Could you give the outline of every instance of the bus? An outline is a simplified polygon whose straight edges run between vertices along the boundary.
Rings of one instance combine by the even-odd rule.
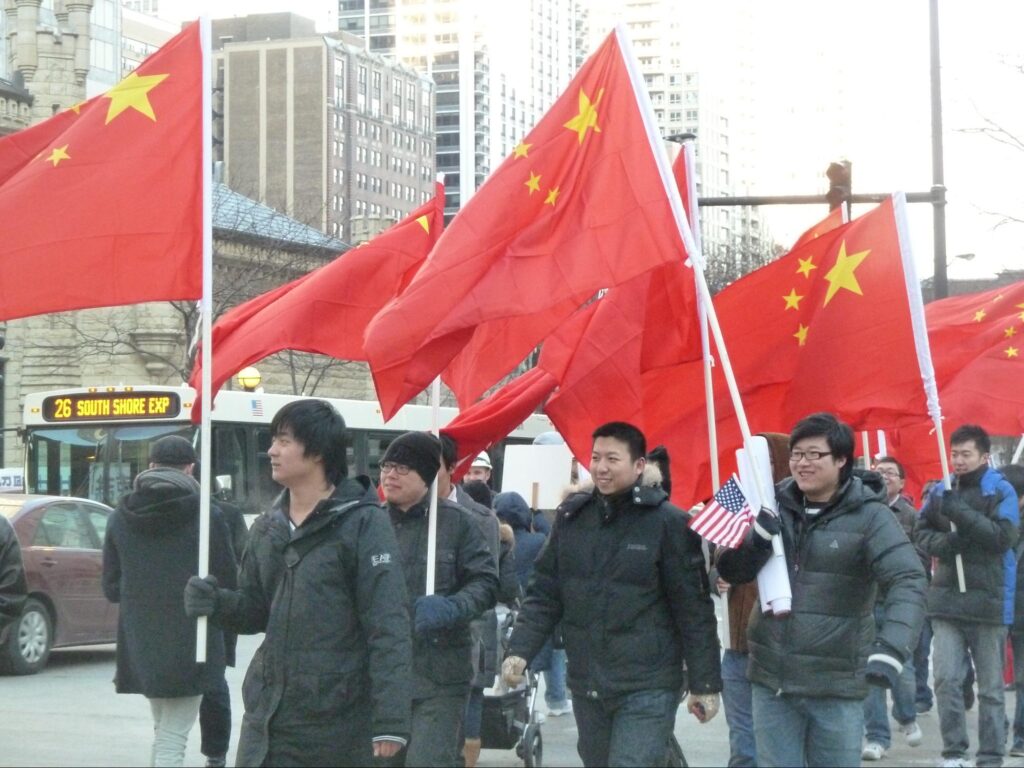
[[[152,442],[171,433],[184,436],[198,446],[198,428],[190,422],[196,392],[190,387],[145,385],[77,388],[26,395],[24,407],[25,489],[27,493],[79,496],[113,505],[130,490],[133,477],[146,468]],[[281,489],[272,479],[267,452],[271,442],[270,423],[275,414],[286,404],[303,398],[298,396],[242,391],[219,391],[211,417],[212,475],[217,497],[238,505],[248,515],[267,510]],[[379,478],[379,461],[393,438],[409,430],[430,430],[432,407],[408,404],[386,423],[376,401],[322,398],[333,404],[344,417],[350,434],[347,452],[350,475],[367,474],[376,482]],[[548,417],[536,413],[490,451],[493,467],[492,483],[499,488],[505,444],[530,444],[535,436],[553,429]],[[441,408],[441,427],[451,421],[458,412],[453,408]]]

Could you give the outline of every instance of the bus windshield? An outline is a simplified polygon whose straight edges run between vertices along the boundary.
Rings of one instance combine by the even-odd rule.
[[[191,440],[193,432],[192,426],[177,424],[150,425],[136,426],[71,426],[32,430],[28,444],[26,490],[31,493],[78,496],[99,501],[113,506],[124,495],[130,491],[132,478],[147,467],[150,448],[154,441],[166,435],[177,434]]]

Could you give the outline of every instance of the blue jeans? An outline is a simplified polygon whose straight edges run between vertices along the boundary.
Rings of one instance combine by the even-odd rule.
[[[931,709],[934,703],[933,693],[928,684],[929,668],[929,659],[933,634],[930,620],[926,618],[922,626],[922,630],[913,660],[916,678],[916,691],[915,702]]]
[[[998,766],[1002,764],[1005,747],[1005,706],[1003,675],[1007,627],[933,618],[935,691],[943,743],[942,756],[947,759],[967,758],[969,743],[963,696],[963,683],[972,657],[974,664],[978,688],[978,747],[976,765],[981,766]]]
[[[746,674],[749,654],[725,649],[721,664],[721,672],[723,684],[722,698],[724,711],[729,728],[730,755],[728,764],[729,768],[756,768],[756,751],[753,724],[751,693],[751,686]]]
[[[567,657],[564,649],[552,648],[549,667],[544,671],[545,687],[545,701],[548,707],[563,707],[567,704],[566,679]]]
[[[887,749],[891,746],[891,733],[886,706],[886,689],[872,685],[863,704],[863,709],[867,741],[877,743]],[[916,676],[912,660],[908,660],[904,665],[896,688],[892,690],[893,703],[892,710],[893,718],[901,725],[907,725],[916,721],[915,695],[916,691]],[[875,612],[876,630],[880,629],[885,614],[876,606]]]
[[[861,700],[832,697],[778,696],[767,687],[754,683],[752,687],[753,716],[756,727],[757,764],[762,768],[794,766],[831,766],[857,768],[861,765],[861,755],[863,724],[863,709]]]
[[[1013,627],[1010,631],[1014,658],[1014,684],[1016,701],[1012,735],[1014,743],[1024,741],[1024,631]]]
[[[585,766],[643,766],[664,765],[673,731],[680,693],[671,689],[652,689],[606,698],[591,698],[581,694],[573,696],[574,714],[578,730],[578,752]]]

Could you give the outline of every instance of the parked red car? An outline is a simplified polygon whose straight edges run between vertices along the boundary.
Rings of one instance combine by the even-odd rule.
[[[0,494],[0,513],[11,522],[20,542],[26,573],[29,596],[20,620],[10,627],[0,650],[0,671],[16,674],[33,674],[44,667],[52,649],[59,647],[116,642],[118,607],[107,602],[102,591],[102,545],[108,517],[113,510],[106,505],[85,499],[54,496]]]

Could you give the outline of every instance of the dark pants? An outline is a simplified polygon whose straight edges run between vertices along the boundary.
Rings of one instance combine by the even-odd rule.
[[[929,662],[933,634],[930,621],[926,618],[923,624],[921,634],[914,655],[914,665],[916,681],[916,694],[915,699],[917,704],[921,705],[930,710],[934,703],[933,693],[928,683],[929,675]]]
[[[573,696],[574,713],[578,729],[578,752],[585,766],[652,766],[665,764],[679,704],[679,692],[671,689],[652,689],[601,699],[594,699],[581,694]]]
[[[459,750],[460,733],[467,701],[467,694],[453,696],[444,696],[413,700],[411,731],[408,747],[405,752],[404,765],[408,767],[451,766],[456,765],[460,757]]]
[[[1024,630],[1013,627],[1011,631],[1011,636],[1014,659],[1014,685],[1016,697],[1015,714],[1013,724],[1013,744],[1024,743]]]
[[[224,676],[220,675],[212,688],[205,692],[202,698],[199,715],[201,738],[201,752],[205,757],[222,758],[228,753],[231,733],[231,703],[229,689]]]

